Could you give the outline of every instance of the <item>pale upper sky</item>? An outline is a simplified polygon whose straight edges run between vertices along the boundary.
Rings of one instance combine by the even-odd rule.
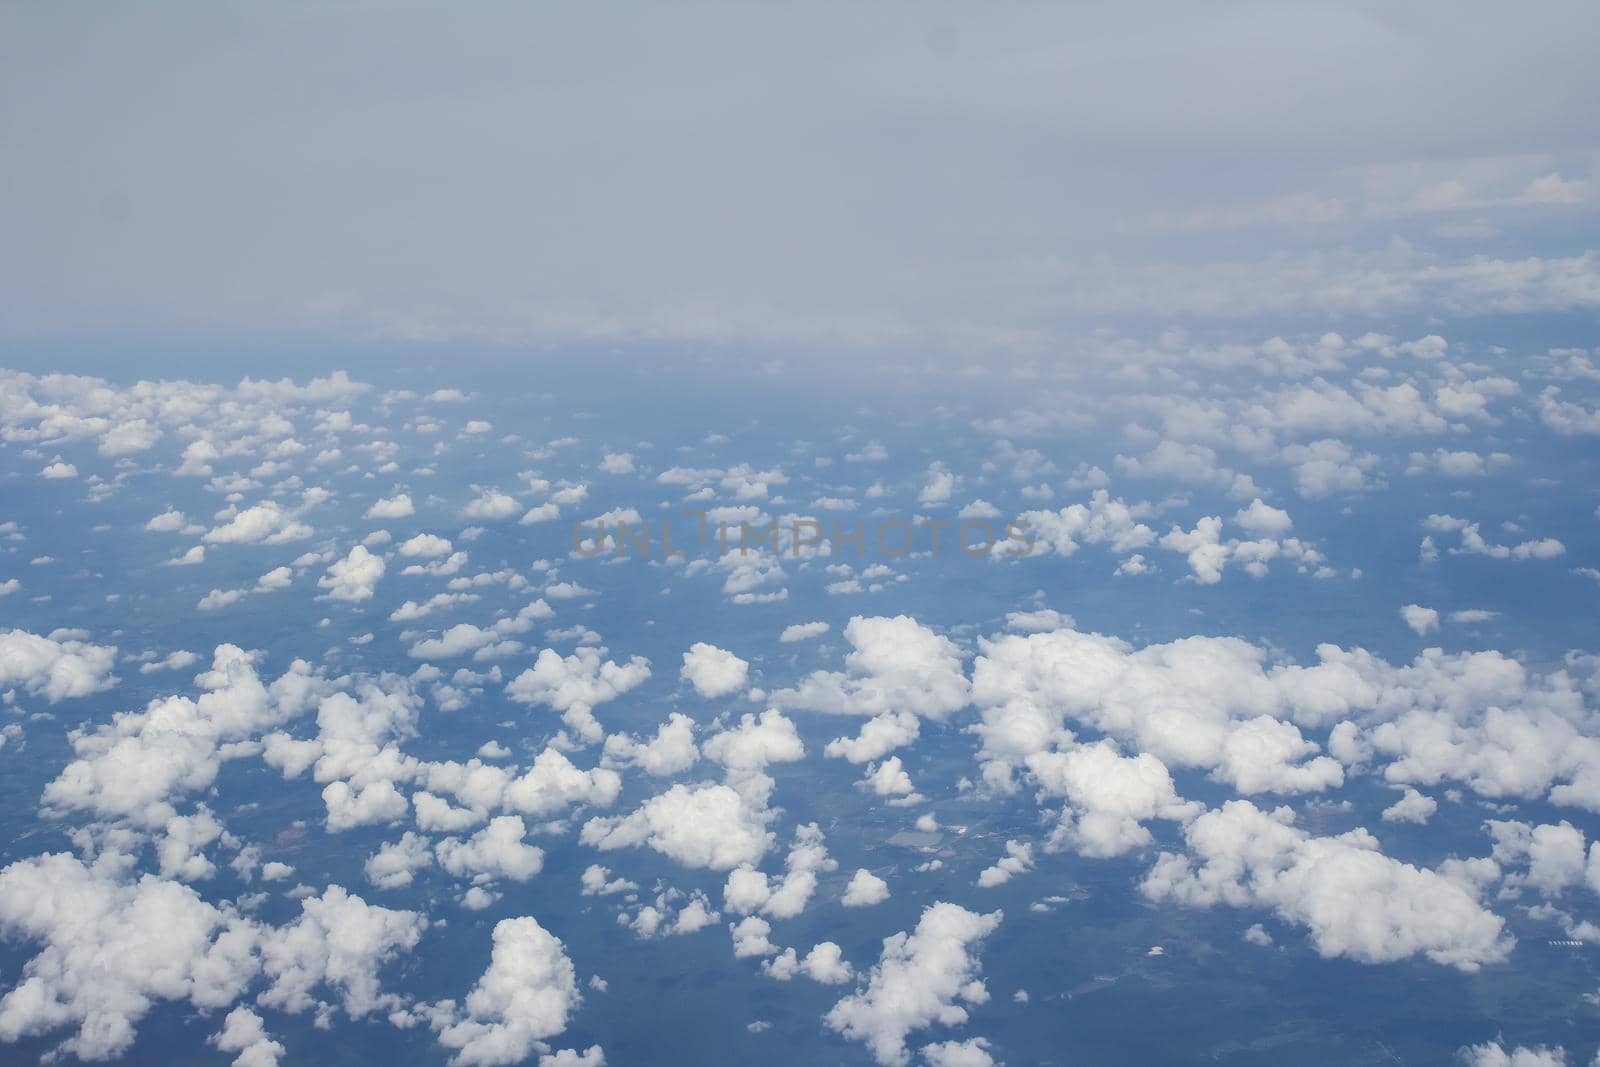
[[[345,3],[255,5],[10,5],[0,12],[0,234],[0,338],[286,332],[328,337],[672,340],[856,347],[1035,348],[1109,322],[1327,321],[1600,307],[1595,171],[1600,148],[1594,5],[1382,4],[1002,5],[400,5]]]

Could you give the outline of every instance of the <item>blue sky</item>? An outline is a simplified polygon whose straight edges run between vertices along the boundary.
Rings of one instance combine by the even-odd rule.
[[[1095,7],[441,7],[355,4],[219,9],[12,8],[0,16],[7,178],[0,197],[0,635],[0,1044],[16,1062],[601,1064],[790,1062],[975,1067],[1002,1063],[1389,1062],[1545,1065],[1600,1059],[1600,712],[1596,463],[1600,418],[1592,12],[1316,4],[1123,10]]]

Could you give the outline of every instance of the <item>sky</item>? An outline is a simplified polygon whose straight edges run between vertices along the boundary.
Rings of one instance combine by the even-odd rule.
[[[0,13],[0,1057],[5,1063],[505,1065],[834,1063],[882,1067],[1193,1063],[1600,1065],[1600,250],[1595,10],[1576,5],[482,5],[8,5]]]
[[[1109,5],[772,5],[470,5],[335,3],[104,11],[70,4],[7,8],[0,132],[8,146],[0,323],[8,337],[265,333],[539,344],[583,339],[1036,353],[1123,321],[1237,323],[1263,317],[1297,322],[1593,309],[1600,291],[1593,260],[1593,15],[1586,4],[1539,4],[1535,15],[1494,5],[1232,4],[1126,9]]]

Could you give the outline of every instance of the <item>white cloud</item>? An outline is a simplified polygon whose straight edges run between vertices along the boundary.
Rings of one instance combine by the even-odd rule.
[[[201,1010],[222,1008],[237,998],[256,973],[254,929],[230,909],[220,909],[204,901],[186,886],[147,875],[133,882],[117,879],[113,861],[91,867],[61,852],[14,862],[0,872],[0,927],[11,937],[40,943],[40,950],[25,966],[16,985],[0,1001],[0,1040],[9,1042],[68,1026],[77,1029],[61,1049],[86,1061],[120,1057],[133,1044],[136,1026],[158,1001],[186,1000]]]
[[[844,907],[864,907],[876,905],[889,898],[890,892],[887,882],[864,868],[860,868],[854,873],[840,901]]]
[[[1566,1067],[1569,1062],[1565,1050],[1560,1046],[1517,1046],[1507,1049],[1498,1041],[1471,1046],[1465,1046],[1458,1051],[1458,1058],[1463,1067]]]
[[[732,653],[703,642],[696,642],[684,655],[680,676],[689,682],[700,696],[709,699],[723,697],[740,689],[745,683],[748,672],[748,663]]]
[[[343,559],[333,562],[328,568],[324,577],[318,580],[318,587],[328,591],[318,599],[330,599],[354,603],[370,599],[373,595],[376,584],[384,575],[386,568],[383,558],[372,553],[364,546],[356,544]]]
[[[687,716],[673,711],[667,721],[659,726],[654,737],[646,742],[637,741],[631,735],[613,734],[606,738],[604,748],[606,758],[619,764],[636,766],[653,776],[670,777],[692,767],[699,757],[700,752],[694,741],[694,721]]]
[[[1156,818],[1185,821],[1199,812],[1199,805],[1186,803],[1177,796],[1169,771],[1161,761],[1147,752],[1131,758],[1121,756],[1112,742],[1103,743],[1029,755],[1027,765],[1044,795],[1065,797],[1068,801],[1046,846],[1051,850],[1068,847],[1082,855],[1099,858],[1115,856],[1149,844],[1153,839],[1141,822]]]
[[[364,516],[369,519],[388,520],[406,518],[415,515],[415,507],[409,495],[405,493],[399,493],[392,497],[380,499],[370,506]]]
[[[938,1023],[949,1027],[966,1022],[968,1014],[960,1002],[977,1005],[988,1001],[988,993],[978,976],[977,946],[999,925],[1003,913],[978,914],[952,903],[938,902],[925,909],[914,931],[885,938],[882,955],[867,977],[866,988],[838,1002],[824,1018],[827,1025],[848,1039],[865,1042],[878,1064],[898,1066],[911,1062],[906,1042],[909,1033]]]
[[[591,711],[597,705],[616,698],[643,683],[651,675],[648,661],[636,655],[625,664],[603,659],[601,650],[583,646],[564,658],[552,649],[542,649],[533,667],[526,669],[506,687],[507,696],[518,703],[547,705],[562,713],[564,722],[587,742],[598,742],[604,733]]]
[[[645,845],[688,867],[728,870],[740,864],[756,864],[773,845],[774,835],[765,829],[769,813],[751,808],[740,793],[727,785],[701,785],[692,787],[679,784],[645,802],[637,811],[625,817],[595,818],[585,824],[580,835],[583,843],[604,851]]]
[[[995,1062],[988,1050],[991,1044],[981,1036],[961,1041],[947,1041],[923,1046],[921,1053],[929,1067],[993,1067]]]
[[[822,984],[841,984],[850,980],[854,973],[852,965],[842,957],[842,950],[838,944],[828,941],[816,943],[799,964],[800,970],[810,978]]]
[[[1423,794],[1412,788],[1406,787],[1401,798],[1382,812],[1380,817],[1385,821],[1425,824],[1437,810],[1438,804],[1433,798]]]
[[[561,941],[530,917],[501,919],[494,928],[490,964],[455,1012],[433,1021],[440,1044],[455,1051],[450,1063],[478,1067],[501,1067],[526,1060],[544,1040],[561,1033],[581,1001],[574,968]]]
[[[455,838],[447,838],[437,843],[436,852],[440,867],[458,878],[472,878],[476,876],[501,877],[521,882],[529,880],[539,873],[543,865],[543,850],[524,842],[525,826],[521,816],[507,815],[491,819],[486,827],[465,842]]]
[[[1293,523],[1288,512],[1266,504],[1259,498],[1255,498],[1249,506],[1237,512],[1234,517],[1235,522],[1251,533],[1264,537],[1279,538],[1285,535],[1292,529]]]
[[[891,617],[852,617],[843,634],[854,650],[846,656],[845,672],[813,672],[797,688],[775,692],[772,698],[777,705],[842,714],[877,715],[890,711],[907,711],[940,721],[968,702],[967,684],[959,651],[952,642],[905,615]]]
[[[409,810],[407,798],[387,779],[379,779],[354,788],[344,780],[330,782],[323,789],[322,796],[326,810],[325,826],[330,833],[368,825],[392,823],[405,818]]]
[[[780,635],[780,641],[784,643],[790,643],[808,640],[821,636],[829,631],[829,624],[819,621],[807,623],[793,624],[786,626]]]
[[[1292,826],[1293,815],[1287,807],[1268,813],[1243,800],[1234,800],[1197,818],[1184,832],[1193,857],[1164,852],[1140,887],[1149,899],[1204,907],[1219,904],[1271,907],[1281,919],[1308,927],[1314,948],[1324,957],[1346,957],[1365,963],[1390,962],[1421,954],[1439,963],[1470,971],[1507,957],[1514,942],[1503,930],[1503,920],[1484,909],[1473,893],[1460,883],[1382,855],[1374,838],[1362,828],[1334,837],[1314,837]]]
[[[831,740],[824,750],[826,756],[843,758],[852,763],[866,763],[878,760],[899,747],[915,741],[920,733],[920,719],[910,712],[886,712],[866,721],[855,738],[843,737]]]
[[[1420,637],[1438,630],[1440,616],[1437,610],[1414,604],[1407,604],[1400,609],[1400,614],[1408,626]]]
[[[382,992],[378,971],[385,963],[414,948],[429,923],[421,914],[373,906],[335,884],[319,895],[302,899],[300,916],[293,922],[265,933],[260,944],[262,971],[271,983],[258,999],[263,1005],[291,1012],[307,1011],[318,1003],[312,992],[322,985],[338,991],[344,1012],[353,1019],[399,1007],[403,1000],[396,994]]]
[[[310,526],[298,520],[293,513],[286,510],[274,501],[269,500],[237,512],[227,521],[207,531],[203,536],[204,542],[222,544],[280,544],[311,537],[314,531]]]
[[[286,1051],[282,1044],[271,1039],[265,1030],[263,1021],[259,1015],[247,1007],[237,1007],[225,1017],[222,1029],[209,1038],[208,1042],[224,1052],[238,1053],[232,1067],[276,1067]]]
[[[171,509],[151,518],[145,525],[145,530],[153,532],[177,532],[185,529],[188,524],[186,518],[182,512],[175,509]]]
[[[950,499],[960,480],[940,464],[936,463],[930,466],[926,483],[919,494],[918,503],[923,506],[929,506],[947,503]]]
[[[433,855],[427,838],[407,830],[399,840],[386,843],[375,853],[366,860],[363,869],[367,880],[380,889],[395,889],[410,885],[414,881],[415,872],[433,865]]]
[[[118,680],[112,673],[117,651],[114,646],[95,645],[77,639],[40,636],[22,629],[0,630],[0,687],[19,686],[30,694],[43,697],[52,704],[64,699],[82,697],[111,688]]]
[[[1005,844],[1006,855],[1000,859],[993,865],[981,871],[977,881],[979,887],[988,888],[1004,884],[1017,875],[1031,870],[1033,866],[1032,846],[1028,843],[1009,839]]]
[[[522,510],[516,499],[495,489],[483,490],[480,495],[463,508],[462,514],[465,518],[477,520],[504,520]]]
[[[408,558],[435,558],[447,556],[451,553],[453,546],[450,540],[436,535],[423,533],[416,535],[397,546],[397,550],[401,556]]]

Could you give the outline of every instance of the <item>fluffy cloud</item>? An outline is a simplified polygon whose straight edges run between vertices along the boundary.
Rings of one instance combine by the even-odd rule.
[[[232,1067],[276,1067],[286,1050],[282,1044],[271,1039],[267,1034],[260,1016],[247,1007],[237,1007],[225,1017],[222,1029],[207,1040],[221,1051],[237,1053]]]
[[[464,1067],[500,1067],[525,1061],[545,1039],[561,1033],[581,1000],[574,968],[561,941],[530,917],[502,919],[494,928],[490,964],[464,1000],[460,1010],[435,1020],[439,1043],[455,1051],[450,1063]]]
[[[739,915],[757,911],[778,919],[792,918],[802,913],[816,887],[817,873],[835,870],[838,864],[828,856],[818,824],[812,823],[796,827],[794,842],[786,859],[784,877],[776,883],[750,865],[742,865],[731,872],[724,889],[724,905]]]
[[[890,892],[887,882],[864,868],[856,870],[847,886],[840,902],[846,907],[864,907],[876,905],[889,898]]]
[[[1093,745],[1033,754],[1026,762],[1043,795],[1064,797],[1068,801],[1047,844],[1049,849],[1070,848],[1085,856],[1101,858],[1119,855],[1150,844],[1153,838],[1141,823],[1156,818],[1185,821],[1200,812],[1200,806],[1180,800],[1165,764],[1149,753],[1124,758],[1109,741]]]
[[[1437,610],[1414,604],[1407,604],[1400,609],[1400,614],[1407,625],[1419,636],[1424,636],[1431,632],[1437,631],[1439,626],[1439,614]]]
[[[9,936],[39,943],[41,950],[24,965],[18,982],[0,1001],[0,1041],[8,1042],[70,1026],[77,1032],[62,1044],[62,1050],[84,1060],[104,1060],[121,1056],[133,1043],[137,1023],[160,1001],[187,1001],[200,1010],[222,1008],[236,999],[256,973],[256,930],[230,909],[211,906],[185,885],[147,875],[133,882],[120,881],[109,863],[91,867],[69,854],[47,854],[11,864],[0,872],[0,926]]]
[[[443,630],[438,636],[420,639],[410,647],[408,654],[417,659],[444,659],[472,653],[477,661],[491,660],[522,651],[522,644],[512,638],[531,630],[535,623],[551,617],[555,613],[543,599],[538,599],[523,608],[515,615],[499,619],[490,626],[482,627],[469,623],[460,623]],[[408,612],[404,606],[395,613],[406,616],[426,615],[440,596],[452,597],[464,594],[440,594],[430,600],[429,607],[415,606]]]
[[[843,758],[852,763],[868,763],[880,759],[897,748],[915,741],[920,733],[920,718],[909,712],[886,712],[866,721],[856,738],[843,737],[835,739],[825,747],[825,756]]]
[[[144,711],[121,713],[108,725],[72,736],[75,758],[44,790],[44,803],[54,809],[88,811],[103,817],[125,817],[147,826],[163,824],[174,815],[171,798],[210,786],[221,765],[220,745],[246,738],[305,711],[321,686],[304,663],[297,663],[268,688],[257,675],[249,655],[234,645],[221,645],[215,651],[211,668],[194,679],[202,694],[196,699],[175,695],[152,700]]]
[[[407,831],[400,839],[385,844],[364,863],[364,873],[369,882],[381,889],[395,889],[410,885],[414,880],[415,872],[432,865],[434,857],[426,837]]]
[[[952,642],[905,615],[891,617],[852,617],[843,634],[854,650],[845,657],[846,672],[814,672],[798,688],[775,693],[772,700],[780,706],[854,715],[877,715],[893,711],[907,711],[940,721],[968,703],[968,688],[959,651]]]
[[[310,526],[298,520],[293,513],[284,509],[274,501],[266,501],[238,512],[228,521],[208,530],[203,536],[204,542],[222,544],[279,544],[311,537],[314,532]]]
[[[436,852],[440,867],[457,878],[472,878],[479,876],[526,881],[537,875],[543,867],[543,850],[524,842],[525,826],[521,816],[509,815],[492,818],[485,828],[465,842],[455,838],[447,838],[437,843]]]
[[[413,502],[408,494],[401,493],[389,498],[381,498],[371,505],[365,514],[365,518],[381,520],[399,519],[409,517],[415,514]]]
[[[1499,1041],[1464,1047],[1458,1051],[1458,1060],[1466,1067],[1567,1067],[1568,1059],[1563,1047],[1517,1046],[1507,1050]]]
[[[676,712],[669,714],[668,721],[659,726],[654,737],[648,741],[640,742],[630,735],[612,734],[605,739],[604,752],[607,760],[618,764],[636,766],[647,773],[659,777],[670,777],[692,767],[699,758],[700,752],[694,741],[694,721],[686,715]]]
[[[602,650],[583,646],[565,658],[549,648],[541,651],[534,666],[525,670],[506,687],[507,696],[520,703],[547,705],[562,713],[564,722],[587,742],[598,742],[603,736],[603,731],[591,712],[596,705],[614,699],[641,684],[650,676],[649,662],[637,655],[624,664],[602,659]]]
[[[19,686],[28,693],[43,697],[52,704],[64,699],[82,697],[111,688],[119,680],[111,673],[117,653],[116,647],[91,644],[59,631],[43,637],[21,629],[0,630],[0,687]]]
[[[804,757],[804,746],[792,722],[775,709],[768,709],[758,717],[748,713],[742,716],[738,724],[713,736],[704,743],[703,750],[706,757],[724,766],[728,782],[749,798],[759,802],[771,788],[771,780],[762,773],[769,764],[793,762]]]
[[[981,871],[977,881],[978,887],[989,888],[1009,882],[1015,876],[1031,870],[1033,866],[1032,846],[1028,843],[1009,839],[1005,844],[1006,855],[1000,859],[993,865]]]
[[[1279,538],[1285,535],[1291,530],[1293,523],[1287,511],[1267,505],[1259,498],[1255,498],[1249,506],[1237,512],[1234,521],[1251,533],[1264,537]]]
[[[1203,907],[1223,903],[1237,907],[1270,906],[1281,919],[1308,927],[1315,949],[1324,957],[1346,957],[1365,963],[1390,962],[1419,954],[1467,972],[1506,958],[1515,942],[1503,932],[1503,920],[1484,909],[1470,889],[1433,871],[1415,867],[1382,855],[1374,838],[1362,828],[1334,837],[1315,837],[1294,827],[1290,809],[1263,812],[1248,801],[1234,800],[1193,820],[1184,834],[1193,857],[1165,852],[1142,882],[1141,891],[1150,899]]]
[[[1380,817],[1385,821],[1423,824],[1427,822],[1438,808],[1437,801],[1408,786],[1404,791],[1402,797],[1382,812]]]
[[[464,518],[478,520],[501,520],[509,518],[522,509],[515,498],[497,490],[490,489],[484,491],[463,509],[462,514]]]
[[[645,802],[638,810],[624,817],[593,818],[583,826],[581,842],[605,851],[645,845],[686,866],[722,870],[758,862],[773,845],[774,835],[765,829],[770,814],[751,807],[740,793],[727,785],[686,786],[679,784]]]
[[[454,547],[450,540],[433,534],[422,533],[416,535],[397,546],[397,550],[401,556],[409,558],[436,558],[449,555]]]
[[[1056,511],[1025,511],[1017,518],[1040,549],[1064,556],[1074,555],[1081,544],[1108,544],[1119,556],[1146,546],[1156,541],[1155,532],[1139,520],[1147,515],[1145,509],[1128,505],[1120,499],[1112,499],[1105,490],[1095,490],[1088,505],[1074,504]],[[996,558],[1004,558],[1018,550],[1017,543],[1000,539],[991,551]]]
[[[1045,634],[1006,636],[983,641],[973,672],[973,697],[982,710],[982,723],[975,728],[984,741],[987,780],[1004,787],[1012,764],[1072,739],[1062,719],[1075,719],[1169,765],[1210,768],[1213,777],[1245,792],[1322,790],[1342,783],[1344,771],[1337,761],[1319,754],[1294,723],[1281,720],[1301,704],[1319,717],[1348,711],[1353,702],[1375,699],[1374,689],[1328,645],[1322,648],[1329,661],[1317,667],[1262,669],[1263,651],[1232,638],[1189,638],[1135,650],[1119,640],[1069,629]]]
[[[865,1042],[878,1064],[903,1066],[911,1061],[905,1042],[911,1032],[938,1023],[949,1027],[965,1023],[968,1014],[960,1002],[979,1004],[986,1002],[989,994],[978,975],[977,945],[1000,924],[1002,913],[978,914],[952,903],[938,902],[925,909],[913,933],[901,932],[885,939],[881,958],[868,975],[866,988],[838,1002],[824,1018],[827,1025],[848,1039]]]
[[[304,1011],[319,1005],[312,993],[322,986],[336,992],[344,1012],[352,1019],[402,1006],[399,995],[382,992],[379,971],[385,963],[414,948],[429,922],[418,913],[374,906],[334,884],[320,895],[302,899],[300,916],[293,922],[264,934],[260,946],[262,971],[271,984],[259,997],[261,1004],[292,1012]]]
[[[689,682],[700,696],[709,699],[723,697],[740,689],[745,683],[748,672],[748,663],[732,653],[703,642],[693,644],[683,656],[683,664],[680,674],[682,678]]]
[[[318,581],[318,587],[328,591],[321,598],[350,602],[361,602],[373,597],[376,584],[384,575],[386,566],[382,557],[372,554],[364,545],[355,545],[346,557],[331,564],[325,576]]]
[[[827,623],[818,621],[807,623],[793,624],[786,626],[780,635],[780,643],[790,643],[808,640],[825,635],[831,627]]]

